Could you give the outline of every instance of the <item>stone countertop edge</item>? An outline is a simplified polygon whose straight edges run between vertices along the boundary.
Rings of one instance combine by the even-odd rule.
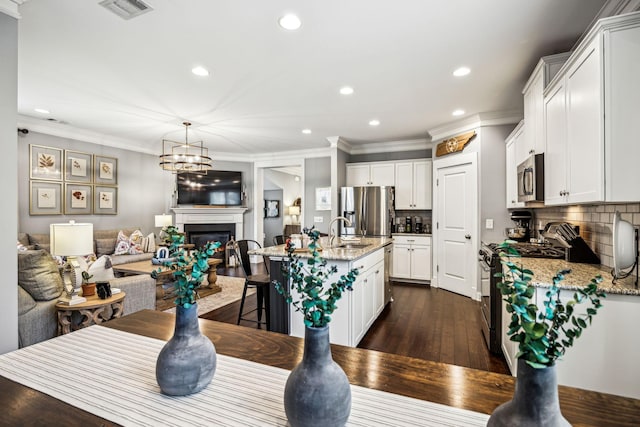
[[[392,236],[411,236],[428,237],[432,237],[432,233],[394,233],[396,232],[392,233]]]
[[[358,243],[363,244],[368,244],[368,246],[363,248],[344,249],[338,248],[324,248],[320,253],[322,257],[328,260],[351,261],[356,260],[365,256],[392,243],[393,239],[389,237],[369,237],[367,238],[361,238]],[[285,245],[277,245],[249,251],[249,255],[261,255],[276,258],[283,258],[287,256],[285,249]],[[296,252],[296,254],[302,258],[310,258],[310,252]]]
[[[531,270],[534,274],[531,281],[536,287],[550,287],[553,282],[553,278],[558,271],[565,269],[571,270],[571,273],[565,275],[565,279],[558,284],[558,289],[569,290],[577,290],[583,288],[590,283],[592,278],[599,274],[603,277],[603,282],[597,286],[608,294],[614,294],[634,296],[640,296],[640,289],[635,288],[635,276],[632,275],[624,279],[618,280],[616,284],[613,284],[613,278],[611,272],[611,268],[602,265],[596,264],[575,263],[557,259],[537,258],[524,257],[520,258],[513,257],[512,261],[517,264],[521,265],[525,268]]]

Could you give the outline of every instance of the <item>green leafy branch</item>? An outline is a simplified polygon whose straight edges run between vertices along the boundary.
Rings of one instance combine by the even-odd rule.
[[[302,311],[304,318],[304,322],[307,327],[322,327],[328,324],[340,298],[345,290],[351,291],[354,283],[359,272],[357,268],[352,269],[346,274],[342,275],[325,290],[324,285],[326,281],[338,271],[336,266],[327,267],[327,260],[320,255],[318,242],[320,233],[312,227],[311,229],[305,228],[303,232],[309,235],[311,242],[308,247],[311,255],[308,259],[295,254],[295,245],[289,245],[288,252],[291,261],[288,265],[284,263],[282,269],[284,276],[290,283],[290,289],[295,291],[300,296],[300,300],[293,300],[292,295],[287,288],[277,281],[273,282],[278,292],[285,297],[286,301],[294,306],[296,311]]]
[[[175,280],[174,285],[175,304],[187,308],[191,307],[199,296],[197,291],[204,277],[204,274],[209,270],[208,258],[214,255],[216,249],[221,246],[221,242],[207,242],[202,248],[193,250],[190,256],[184,249],[184,234],[179,232],[177,228],[171,226],[166,229],[167,236],[165,242],[169,244],[169,260],[163,263],[164,266],[172,270],[172,275]],[[155,278],[163,270],[159,269],[150,274]]]
[[[520,253],[510,245],[511,241],[506,241],[497,246],[501,249],[502,263],[510,274],[496,273],[502,280],[498,285],[506,305],[506,310],[511,316],[508,333],[511,340],[519,343],[519,351],[516,357],[525,359],[526,363],[535,368],[542,368],[553,365],[555,361],[562,357],[587,327],[602,306],[600,299],[606,297],[605,292],[597,288],[603,279],[599,274],[586,286],[574,292],[573,297],[566,304],[561,301],[558,285],[571,270],[561,270],[554,276],[552,285],[545,293],[544,307],[541,311],[536,304],[531,301],[537,289],[531,282],[533,272],[512,261],[512,258],[520,258]],[[575,314],[575,305],[587,302],[591,303],[584,314]]]

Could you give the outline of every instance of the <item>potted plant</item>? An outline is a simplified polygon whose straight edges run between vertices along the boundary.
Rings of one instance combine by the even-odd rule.
[[[283,272],[289,283],[288,287],[274,281],[277,289],[296,310],[303,312],[305,328],[304,349],[303,359],[292,371],[287,380],[284,393],[285,412],[292,427],[325,425],[340,426],[347,422],[351,407],[351,394],[349,382],[342,368],[332,360],[329,338],[329,324],[337,303],[345,290],[351,290],[359,269],[353,269],[326,286],[326,282],[337,273],[337,266],[327,267],[327,262],[320,254],[318,241],[320,233],[312,228],[304,228],[304,233],[310,235],[309,258],[303,258],[295,253],[295,245],[290,244],[287,249],[290,262],[283,264]]]
[[[521,257],[518,251],[511,245],[512,241],[506,241],[497,246],[501,249],[502,263],[509,272],[505,274],[499,273],[503,280],[498,285],[506,305],[506,310],[511,316],[508,333],[511,340],[519,343],[516,389],[512,400],[498,407],[489,418],[488,426],[560,426],[569,425],[560,412],[557,390],[556,363],[582,334],[602,306],[600,299],[606,297],[605,293],[597,287],[604,280],[599,275],[593,278],[585,287],[575,291],[572,298],[567,301],[561,301],[558,285],[571,270],[561,270],[553,277],[551,286],[546,289],[543,307],[539,307],[532,301],[537,289],[531,282],[533,271],[524,268],[512,259]],[[576,313],[576,305],[586,302],[590,305],[583,314]]]
[[[95,283],[91,283],[90,280],[93,276],[87,271],[82,271],[81,276],[82,274],[82,295],[85,297],[94,295],[96,290],[96,285]]]
[[[215,347],[208,337],[200,333],[197,311],[197,290],[200,285],[205,274],[209,268],[208,259],[221,244],[217,242],[208,242],[201,248],[193,250],[189,255],[183,250],[184,234],[180,233],[174,228],[170,233],[169,238],[170,242],[169,249],[171,258],[163,264],[173,271],[176,311],[174,335],[165,345],[159,354],[156,365],[156,378],[161,390],[164,394],[178,396],[192,394],[202,390],[211,382],[216,368],[216,356]]]

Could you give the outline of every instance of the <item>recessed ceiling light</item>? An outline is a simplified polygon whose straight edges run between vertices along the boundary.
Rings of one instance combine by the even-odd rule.
[[[467,67],[463,67],[465,66],[455,69],[453,73],[454,76],[459,77],[465,76],[469,74],[471,70]]]
[[[369,121],[369,125],[372,126],[378,126],[380,123],[380,121],[376,119],[372,119],[374,120]]]
[[[461,109],[456,109],[458,110],[454,110],[452,113],[453,116],[460,116],[465,114],[465,111]]]
[[[354,89],[352,87],[348,86],[343,86],[345,87],[340,88],[339,92],[343,95],[350,95],[354,93]]]
[[[195,67],[191,70],[194,75],[201,76],[207,76],[209,75],[209,71],[205,68],[201,66],[196,66],[198,67]]]
[[[50,114],[50,111],[46,109],[40,108],[35,108],[34,111],[35,111],[42,114]]]
[[[299,29],[301,26],[301,21],[299,17],[294,14],[286,14],[280,18],[278,22],[281,27],[287,30],[293,31]]]
[[[311,129],[303,129],[302,132],[304,134],[310,134],[312,133]]]

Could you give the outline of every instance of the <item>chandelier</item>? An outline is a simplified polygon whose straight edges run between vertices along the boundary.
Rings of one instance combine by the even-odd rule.
[[[208,153],[208,149],[203,145],[203,141],[189,143],[188,138],[188,129],[191,124],[190,122],[183,122],[185,129],[185,142],[179,142],[163,139],[163,152],[159,157],[160,161],[159,164],[162,169],[175,173],[186,172],[206,172],[212,169],[212,160]]]

